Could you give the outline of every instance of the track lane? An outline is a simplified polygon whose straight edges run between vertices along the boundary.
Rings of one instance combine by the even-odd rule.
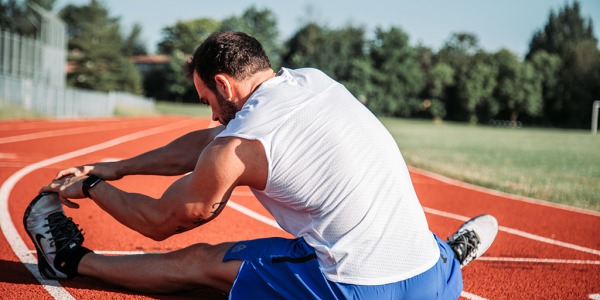
[[[478,213],[492,211],[499,219],[501,225],[554,238],[561,238],[565,241],[596,249],[600,248],[597,237],[587,235],[598,223],[598,218],[570,213],[565,217],[561,215],[565,212],[559,208],[542,206],[530,203],[522,209],[520,201],[501,199],[501,197],[462,191],[467,190],[432,178],[411,170],[417,192],[424,206],[466,216],[473,216]],[[574,267],[569,264],[560,264],[484,261],[478,261],[465,269],[465,290],[477,295],[492,299],[506,299],[520,295],[552,296],[561,294],[552,286],[540,289],[539,278],[547,275],[558,278],[573,276],[561,274],[565,272],[586,275],[586,280],[561,280],[583,290],[576,295],[587,295],[598,291],[599,274],[597,266],[584,266]],[[134,242],[138,240],[148,240],[125,228],[113,228],[110,224],[116,223],[104,213],[92,210],[93,205],[84,205],[79,211],[69,210],[67,214],[73,212],[73,216],[87,231],[86,244],[94,249],[102,249],[94,246],[110,243],[110,232],[117,232],[124,237],[118,247],[151,250],[175,249],[190,244],[189,240],[176,241],[176,237],[158,245],[152,243]],[[144,149],[151,149],[168,141],[194,128],[203,128],[196,125],[189,128],[182,128],[180,132],[171,132],[129,143],[123,147],[110,148],[43,169],[37,171],[26,177],[23,182],[16,185],[21,191],[22,202],[28,202],[32,197],[23,195],[31,192],[31,186],[46,182],[61,168],[87,162],[108,158],[123,158],[139,153]],[[496,242],[487,255],[494,257],[541,257],[573,259],[598,259],[575,251],[556,246],[533,242],[528,239],[501,232]],[[247,218],[229,207],[214,221],[223,220],[182,235],[188,235],[196,241],[206,239],[218,241],[220,237],[211,237],[211,231],[217,232],[232,229],[232,224],[238,224],[240,219]],[[87,299],[104,292],[93,287],[99,283],[86,280],[61,282],[80,299]],[[427,213],[427,217],[434,232],[443,237],[452,232],[463,222]],[[152,184],[133,176],[131,182],[122,181],[128,189],[141,189],[145,191],[151,186],[158,193],[171,181],[161,182],[152,178]],[[238,189],[234,194],[233,201],[238,202],[264,215],[268,215],[246,189]],[[24,268],[4,257],[10,256],[10,248],[7,252],[5,240],[0,239],[0,257],[6,265],[19,274],[23,273]],[[543,216],[553,216],[546,222],[528,222],[515,216],[514,209],[526,216],[532,211],[543,210]],[[105,140],[111,137],[122,135],[123,131],[103,135],[96,134],[80,138],[77,146],[63,145],[71,149],[85,145],[87,140],[100,136]],[[237,234],[251,238],[256,237],[253,232],[243,231],[255,225],[244,225],[233,228],[232,239]],[[520,284],[515,284],[512,280],[512,271],[524,269],[533,272],[521,279]],[[26,204],[10,201],[11,217],[21,214]],[[121,291],[114,288],[109,297],[117,295],[133,299],[145,298],[147,296],[131,295],[123,295]],[[44,138],[47,142],[49,153],[59,153],[60,149],[52,149],[54,138]],[[540,291],[522,294],[522,285],[538,287]],[[15,295],[13,288],[19,293],[21,283],[9,284],[9,291]],[[0,179],[4,181],[7,173],[16,168],[2,168]],[[262,234],[269,236],[276,234],[264,224]],[[0,144],[0,153],[9,153],[5,145]],[[4,289],[4,283],[11,280],[0,281],[0,295]],[[567,222],[566,226],[550,226],[559,222]],[[575,226],[563,234],[562,227]],[[582,223],[572,217],[591,220]],[[31,290],[39,290],[39,285],[34,283]],[[22,148],[32,153],[32,146]],[[13,280],[23,282],[32,281],[30,279]],[[582,233],[583,237],[571,237]],[[492,281],[495,286],[491,287],[488,283]],[[97,224],[107,225],[105,229]],[[55,140],[65,140],[63,136]],[[464,197],[465,193],[473,196]],[[25,237],[23,229],[20,234]],[[174,122],[181,119],[168,120]],[[4,162],[0,155],[0,163]],[[503,280],[497,280],[499,275]]]

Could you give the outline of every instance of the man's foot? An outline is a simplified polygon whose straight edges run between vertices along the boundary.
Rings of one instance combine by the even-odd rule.
[[[82,252],[89,253],[89,250],[81,246],[84,240],[83,234],[71,218],[67,218],[64,214],[61,203],[56,193],[42,193],[35,197],[26,209],[23,220],[25,229],[35,246],[38,256],[38,268],[41,275],[47,279],[58,279],[71,278],[77,275],[76,265],[73,272],[72,262],[69,261],[69,256],[80,256],[76,263],[78,264],[82,256]]]
[[[488,214],[484,214],[476,217],[464,223],[459,229],[447,242],[454,252],[461,265],[461,268],[465,266],[472,261],[484,254],[494,241],[498,231],[498,222],[494,217]]]

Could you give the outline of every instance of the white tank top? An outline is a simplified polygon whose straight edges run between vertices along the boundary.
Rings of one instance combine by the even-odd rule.
[[[414,190],[406,165],[394,139],[378,119],[341,85],[316,69],[282,69],[276,77],[265,82],[255,91],[227,127],[218,137],[232,136],[262,142],[269,163],[267,184],[263,191],[252,189],[256,197],[274,217],[282,228],[296,237],[301,237],[316,250],[320,265],[328,279],[335,282],[363,285],[378,285],[400,281],[422,273],[434,265],[439,258],[439,249],[429,228],[422,208]]]

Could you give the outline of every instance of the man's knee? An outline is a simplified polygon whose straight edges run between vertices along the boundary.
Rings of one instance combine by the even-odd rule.
[[[233,262],[222,262],[225,253],[231,247],[232,243],[214,245],[203,243],[199,243],[167,254],[168,259],[177,266],[171,273],[172,279],[180,281],[183,280],[192,283],[211,286],[220,285],[230,286],[237,275],[241,262],[231,261]]]

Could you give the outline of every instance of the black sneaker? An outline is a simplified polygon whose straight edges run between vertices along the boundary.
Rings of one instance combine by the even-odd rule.
[[[38,268],[41,275],[47,279],[59,279],[72,278],[76,274],[66,274],[71,272],[66,271],[64,262],[58,264],[56,260],[57,256],[65,256],[81,247],[84,240],[82,233],[72,219],[65,216],[59,199],[57,193],[42,193],[35,197],[26,209],[23,220],[25,229],[35,246],[38,256]]]
[[[498,222],[494,217],[488,214],[484,214],[476,217],[464,223],[459,229],[447,242],[454,252],[461,265],[461,268],[465,266],[472,261],[484,254],[494,241],[498,231]]]

